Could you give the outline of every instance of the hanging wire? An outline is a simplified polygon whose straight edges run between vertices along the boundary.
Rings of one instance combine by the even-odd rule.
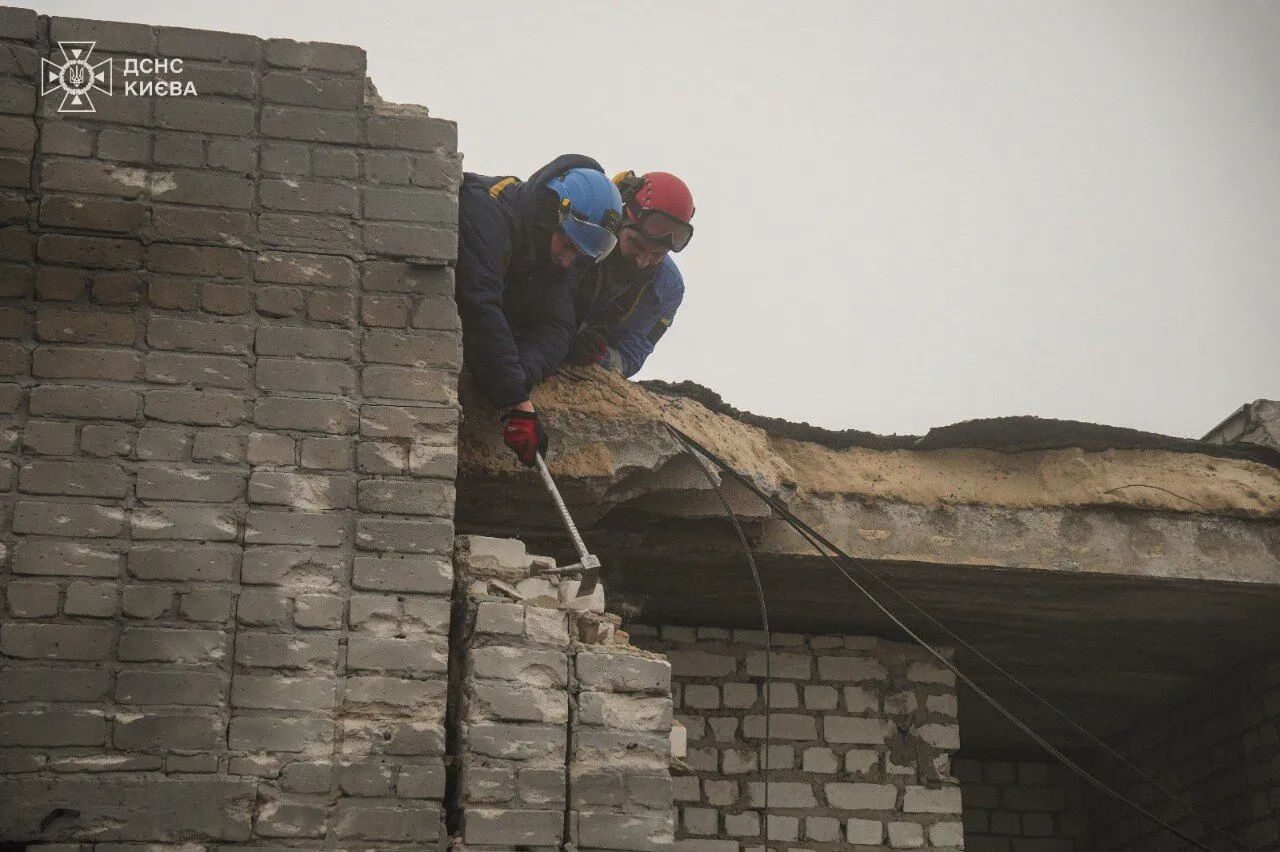
[[[764,789],[763,804],[763,815],[766,845],[769,837],[771,754],[772,650],[766,602],[758,568],[748,539],[721,488],[704,458],[693,449],[678,432],[672,429],[672,434],[680,441],[695,460],[719,499],[736,532],[749,565],[759,604],[765,652],[765,689],[764,704],[765,730],[762,773]]]
[[[680,430],[664,421],[665,425],[685,448],[694,450],[759,498],[795,530],[847,580],[902,631],[950,670],[966,685],[1048,753],[1073,772],[1102,792],[1114,798],[1179,838],[1206,852],[1215,852],[1213,848],[1188,835],[1093,775],[1065,755],[979,686],[953,663],[909,627],[841,565],[833,554],[884,586],[936,625],[943,626],[860,562],[846,554],[793,513],[777,498],[764,492],[725,461]],[[1076,723],[1024,683],[943,627],[944,631],[993,666],[998,671],[1088,736],[1141,775],[1156,788],[1224,837],[1237,849],[1247,849],[1242,842],[1204,817],[1162,787],[1158,782]]]

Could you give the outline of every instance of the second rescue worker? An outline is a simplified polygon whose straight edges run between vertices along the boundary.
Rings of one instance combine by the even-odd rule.
[[[601,263],[589,269],[579,282],[573,298],[578,329],[567,362],[581,366],[596,364],[629,377],[639,371],[661,337],[668,330],[683,299],[685,287],[682,275],[668,252],[680,252],[692,239],[694,204],[689,188],[681,179],[667,172],[650,172],[640,176],[629,170],[614,177],[624,203],[624,215],[617,248]]]

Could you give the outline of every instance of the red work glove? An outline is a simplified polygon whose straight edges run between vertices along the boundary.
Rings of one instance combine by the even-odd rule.
[[[571,364],[578,366],[587,366],[599,363],[606,353],[607,345],[603,336],[592,328],[584,328],[578,332],[572,343],[566,361]]]
[[[535,463],[535,453],[545,456],[548,445],[548,439],[536,413],[513,408],[503,416],[503,441],[516,455],[522,464],[531,468]]]

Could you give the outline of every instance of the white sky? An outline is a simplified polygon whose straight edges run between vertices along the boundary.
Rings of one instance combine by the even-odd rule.
[[[876,0],[820,2],[376,2],[171,2],[44,2],[39,12],[359,44],[367,50],[370,75],[387,100],[427,104],[437,116],[457,120],[468,171],[526,174],[561,152],[593,154],[610,173],[623,169],[676,171],[690,184],[698,207],[695,240],[677,259],[689,285],[684,308],[640,377],[697,380],[742,409],[833,427],[911,434],[969,418],[1019,414],[1087,420],[1197,438],[1246,400],[1280,397],[1280,0],[1052,0]]]

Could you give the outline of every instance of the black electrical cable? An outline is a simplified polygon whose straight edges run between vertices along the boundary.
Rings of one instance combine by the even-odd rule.
[[[772,699],[771,640],[766,601],[757,565],[748,539],[719,484],[704,460],[685,440],[677,431],[671,429],[672,433],[683,445],[696,462],[719,499],[737,534],[747,559],[759,602],[765,653],[765,682],[764,711],[765,719],[763,759],[763,813],[764,831],[767,845],[769,836],[771,756],[771,705]]]
[[[837,551],[838,558],[846,560],[947,636],[1007,679],[1026,695],[1064,721],[1077,732],[1110,756],[1119,761],[1162,794],[1223,838],[1239,848],[1245,848],[1239,839],[1209,819],[1181,797],[1171,791],[1117,750],[1108,744],[1046,699],[984,653],[957,634],[860,561]],[[824,557],[831,561],[833,556],[823,553]]]
[[[1187,841],[1208,852],[1214,851],[1143,808],[1089,773],[1050,744],[978,686],[952,663],[921,638],[877,599],[824,550],[823,545],[876,580],[875,574],[846,554],[793,514],[775,498],[764,493],[724,461],[675,428],[666,423],[687,445],[695,447],[711,461],[766,503],[795,529],[874,605],[911,638],[936,657],[974,691],[1060,762],[1102,791],[1112,796],[1180,838]],[[1026,691],[1033,692],[1009,673],[1003,672]],[[1245,847],[1227,833],[1227,838],[1241,850]]]
[[[1171,791],[1117,750],[1099,738],[1081,724],[1054,705],[984,653],[953,631],[860,561],[848,556],[819,536],[822,542],[835,551],[836,557],[844,560],[881,586],[939,630],[1011,682],[1029,697],[1053,713],[1096,746],[1123,764],[1190,815],[1201,821],[1204,825],[1238,848],[1244,848],[1242,842],[1235,836],[1215,823],[1179,796]],[[774,511],[785,511],[785,508],[775,496],[757,493]],[[822,551],[814,541],[805,537],[829,562],[836,558]]]
[[[1206,850],[1212,849],[1184,834],[1170,824],[1162,820],[1102,782],[1071,760],[1000,705],[991,695],[980,688],[953,664],[946,660],[920,637],[908,628],[838,564],[832,556],[823,552],[818,542],[806,535],[797,527],[793,527],[830,562],[861,592],[878,608],[914,640],[943,661],[967,685],[994,707],[1047,752],[1073,771],[1102,791],[1116,798],[1177,836]],[[1231,835],[1224,832],[1226,838],[1236,849],[1245,850],[1244,846]],[[837,556],[856,563],[853,559],[837,549]],[[1019,686],[1026,690],[1031,689],[1019,682]],[[1182,803],[1175,798],[1174,802]]]
[[[883,604],[823,548],[828,549],[872,577],[876,576],[791,512],[774,497],[765,493],[726,462],[674,426],[664,423],[686,448],[691,447],[758,497],[798,532],[879,610],[914,641],[935,657],[971,689],[1062,764],[1101,791],[1121,802],[1174,835],[1207,852],[1215,852],[1212,848],[1186,834],[1094,776],[1069,758],[1032,729],[973,681],[952,662],[919,636]],[[1006,676],[1018,683],[1026,692],[1031,690],[1005,671]],[[1227,834],[1233,845],[1240,849],[1246,847]]]
[[[1209,819],[1194,807],[1168,789],[1122,754],[1099,738],[974,646],[955,633],[864,564],[844,553],[802,521],[795,519],[824,545],[867,577],[878,583],[910,608],[1017,686],[1021,691],[1065,721],[1079,733],[1130,769],[1159,792],[1227,841],[1240,849],[1246,848],[1241,840]],[[732,473],[773,509],[783,515],[790,513],[776,496],[765,494],[744,481],[738,473]],[[822,550],[808,534],[804,537],[829,561],[834,562],[834,557]],[[720,459],[719,464],[727,464]]]

